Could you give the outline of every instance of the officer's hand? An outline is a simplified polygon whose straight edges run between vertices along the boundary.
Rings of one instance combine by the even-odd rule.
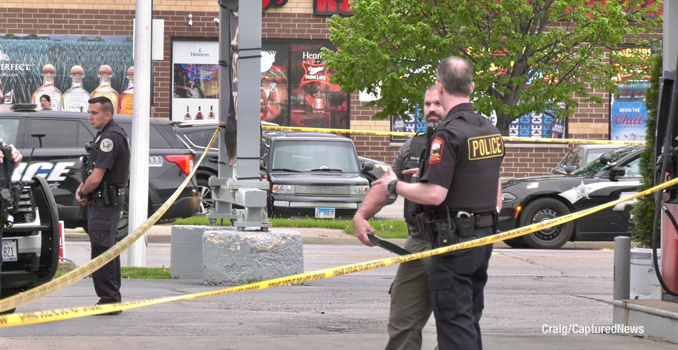
[[[76,196],[75,194],[76,199],[80,204],[84,206],[89,205],[90,201],[86,198],[83,198],[79,196],[80,189],[77,191],[76,192]]]
[[[373,181],[371,185],[373,189],[377,186],[383,186],[383,190],[386,191],[389,183],[394,180],[398,180],[398,178],[394,171],[393,171],[391,167],[388,167],[388,170],[386,174],[379,179],[375,181]]]
[[[402,174],[405,175],[411,175],[414,177],[418,177],[419,175],[419,169],[417,168],[413,168],[411,169],[403,170]]]
[[[22,160],[22,156],[20,152],[13,146],[15,145],[10,145],[10,147],[12,151],[12,157],[15,164],[16,165],[18,165]]]
[[[357,213],[353,219],[353,223],[356,236],[363,244],[370,247],[374,245],[367,236],[367,232],[374,234],[375,230],[368,222],[363,216]]]

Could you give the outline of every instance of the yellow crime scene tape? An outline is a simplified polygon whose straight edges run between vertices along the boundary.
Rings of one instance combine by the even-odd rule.
[[[362,135],[387,136],[415,136],[417,133],[405,132],[377,131],[365,130],[344,129],[324,128],[296,127],[263,125],[261,125],[263,129],[276,130],[285,130],[305,132],[312,132],[335,133]],[[602,140],[572,139],[525,138],[517,137],[503,137],[504,141],[513,142],[557,143],[558,144],[590,144],[613,145],[645,145],[645,141],[624,141]]]
[[[142,236],[149,229],[153,226],[175,201],[197,171],[199,165],[205,157],[208,151],[215,141],[219,133],[215,132],[210,142],[189,175],[166,202],[150,217],[124,239],[96,258],[90,261],[70,272],[60,277],[42,285],[27,291],[5,299],[0,300],[0,312],[7,311],[43,298],[69,286],[81,280],[100,268],[118,256]]]
[[[678,184],[677,178],[636,194],[585,210],[538,223],[493,235],[454,245],[423,252],[331,268],[288,276],[214,291],[125,303],[73,308],[0,316],[0,328],[50,322],[83,317],[93,315],[148,306],[177,301],[183,301],[206,297],[266,289],[322,279],[364,271],[406,262],[459,250],[491,244],[508,239],[518,237],[568,222],[616,205],[666,188]]]

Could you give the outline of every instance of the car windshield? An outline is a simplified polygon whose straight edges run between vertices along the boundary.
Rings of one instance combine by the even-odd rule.
[[[358,172],[358,168],[357,159],[353,145],[349,142],[324,142],[322,141],[316,142],[285,140],[276,142],[272,152],[272,169],[281,169],[292,172],[308,172],[318,169],[328,169],[328,171],[316,170],[319,174],[343,172]]]
[[[593,177],[605,167],[599,160],[599,157],[590,162],[590,163],[573,172],[566,176],[583,177]],[[611,163],[613,163],[632,152],[636,147],[625,147],[608,153],[612,154],[611,155]]]

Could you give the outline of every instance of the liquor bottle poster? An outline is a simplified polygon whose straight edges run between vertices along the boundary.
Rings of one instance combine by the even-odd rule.
[[[219,46],[218,41],[212,40],[191,40],[177,39],[172,41],[172,89],[171,120],[176,121],[192,121],[207,120],[211,118],[219,120],[219,83],[218,68]]]
[[[34,93],[45,85],[50,85],[61,94],[72,87],[71,69],[77,65],[83,68],[82,88],[90,93],[99,86],[98,71],[102,65],[109,65],[113,72],[110,82],[111,87],[119,93],[125,89],[127,84],[125,74],[128,67],[133,66],[132,53],[132,37],[122,36],[86,36],[80,35],[0,34],[0,81],[1,103],[31,103]],[[43,74],[43,68],[50,64],[55,68],[50,84],[45,84],[46,78]]]
[[[349,129],[349,94],[340,91],[341,86],[330,83],[330,76],[336,72],[325,67],[325,60],[320,57],[321,48],[326,47],[332,49],[337,49],[331,43],[322,41],[304,41],[290,43],[291,80],[290,87],[291,100],[290,125],[295,126]]]

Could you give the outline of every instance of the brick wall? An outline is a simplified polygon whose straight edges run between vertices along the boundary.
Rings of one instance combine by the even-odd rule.
[[[94,3],[90,0],[25,0],[21,1],[9,0],[0,4],[0,33],[27,34],[110,35],[132,35],[135,0],[115,0],[104,3]],[[218,28],[213,25],[212,19],[218,15],[217,0],[156,0],[154,6],[154,19],[165,19],[164,60],[154,62],[154,118],[169,118],[171,91],[171,39],[176,38],[218,38]],[[320,40],[329,39],[327,17],[312,15],[312,0],[290,0],[283,8],[271,8],[263,14],[262,35],[264,39],[307,39]],[[544,147],[520,145],[511,145],[506,148],[507,153],[501,175],[507,177],[546,174],[563,156],[568,147]],[[582,103],[574,115],[570,117],[568,138],[605,139],[609,138],[609,102],[600,105]],[[401,145],[389,143],[389,136],[352,136],[360,155],[390,163]],[[358,99],[358,94],[354,92],[351,96],[351,128],[386,131],[390,130],[390,120],[371,120],[378,109],[364,109]],[[603,91],[593,91],[608,102],[609,94]],[[187,26],[189,12],[193,15],[193,26]]]

